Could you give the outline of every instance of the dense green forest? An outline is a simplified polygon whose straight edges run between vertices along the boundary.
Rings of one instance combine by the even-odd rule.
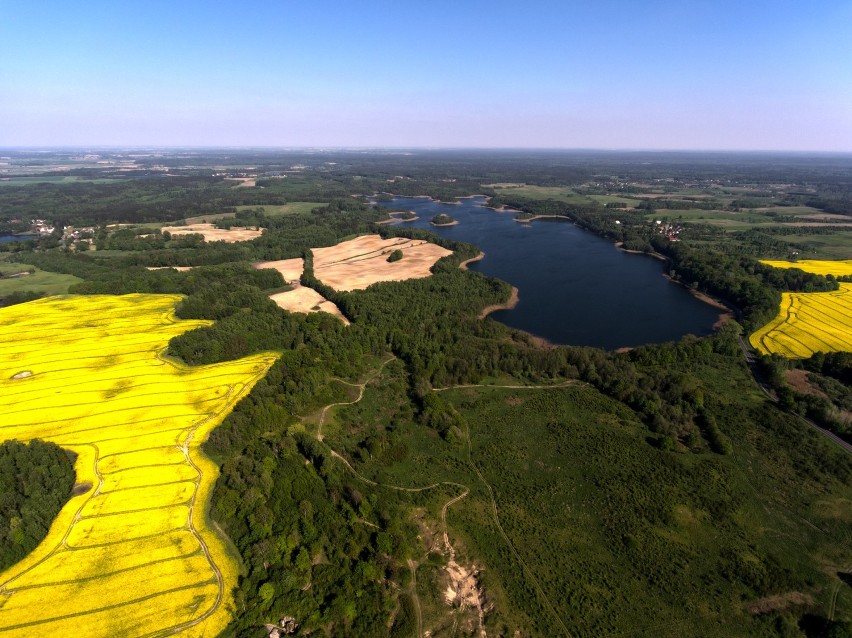
[[[55,444],[36,440],[26,445],[14,440],[0,443],[0,572],[26,556],[44,539],[52,522],[62,507],[71,496],[75,480],[72,458]]]
[[[243,562],[231,634],[263,637],[263,625],[289,613],[299,621],[299,635],[406,636],[428,629],[434,638],[478,634],[479,613],[444,600],[452,562],[474,572],[484,631],[493,636],[849,636],[852,459],[797,418],[800,413],[848,435],[836,411],[851,409],[852,364],[846,354],[820,356],[798,363],[767,359],[760,365],[779,398],[777,406],[762,393],[745,364],[738,339],[776,313],[782,290],[836,290],[835,279],[763,267],[747,249],[749,239],[695,227],[676,243],[655,232],[639,210],[629,214],[605,200],[538,198],[496,191],[496,182],[532,183],[542,188],[576,184],[585,197],[652,190],[639,185],[664,176],[679,188],[698,179],[729,185],[818,184],[820,196],[840,201],[849,196],[849,168],[833,161],[766,164],[757,157],[705,158],[643,154],[617,159],[605,154],[438,153],[424,156],[269,154],[160,156],[155,162],[176,172],[170,179],[147,177],[156,160],[139,162],[139,176],[105,184],[5,185],[0,189],[0,218],[56,206],[56,219],[95,224],[95,251],[79,251],[55,237],[1,245],[17,262],[82,278],[69,291],[76,294],[181,293],[178,317],[214,319],[216,323],[172,339],[168,354],[195,366],[239,357],[262,350],[278,350],[282,357],[206,441],[205,450],[221,467],[209,514],[235,543]],[[643,346],[623,354],[571,346],[543,347],[532,337],[478,314],[510,297],[509,284],[458,267],[480,250],[399,225],[376,225],[388,215],[358,196],[380,192],[450,198],[482,192],[525,215],[560,215],[629,249],[664,255],[671,278],[729,302],[738,314],[710,337]],[[339,293],[315,277],[312,250],[366,232],[430,240],[454,252],[436,263],[429,277]],[[285,286],[278,271],[253,269],[252,261],[305,257],[301,281],[337,305],[352,325],[321,312],[306,315],[282,311],[267,296]],[[216,225],[266,228],[257,240],[233,244],[167,236],[150,227],[106,228],[106,222],[172,221],[207,213],[229,213]],[[209,173],[228,160],[262,165],[257,189],[235,188]],[[790,366],[805,368],[829,399],[798,397],[784,379]],[[290,201],[319,202],[311,212],[275,215],[260,209]],[[155,266],[194,266],[188,271],[146,269]],[[806,197],[784,192],[791,206]],[[740,196],[737,209],[756,203]]]

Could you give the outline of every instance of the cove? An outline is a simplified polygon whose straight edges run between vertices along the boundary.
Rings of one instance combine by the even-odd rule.
[[[398,198],[384,204],[388,208],[413,210],[418,216],[418,221],[401,223],[403,227],[426,229],[446,238],[475,244],[486,253],[483,260],[469,264],[470,269],[507,281],[519,289],[519,302],[514,309],[495,311],[491,317],[509,326],[520,329],[558,344],[582,345],[610,349],[676,340],[687,334],[702,336],[710,335],[721,311],[695,298],[683,287],[664,279],[664,263],[648,256],[623,253],[611,243],[562,219],[540,219],[526,224],[513,221],[517,213],[496,211],[484,207],[485,197],[461,198],[458,204],[444,204],[425,198]],[[460,223],[454,226],[434,227],[428,221],[439,213],[450,215]]]

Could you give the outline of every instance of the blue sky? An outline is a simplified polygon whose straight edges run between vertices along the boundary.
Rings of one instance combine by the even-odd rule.
[[[36,145],[516,147],[852,151],[852,1],[718,0],[509,2],[468,0],[417,2],[326,1],[166,2],[55,2],[0,0],[0,146]]]

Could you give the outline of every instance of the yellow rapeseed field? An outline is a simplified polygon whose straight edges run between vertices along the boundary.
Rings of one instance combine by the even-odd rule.
[[[817,352],[852,351],[852,284],[841,283],[838,291],[811,293],[783,293],[779,314],[765,326],[751,335],[750,342],[755,348],[767,354],[778,354],[792,358],[806,358]]]
[[[852,260],[801,260],[796,262],[772,260],[760,260],[763,264],[778,268],[798,268],[806,272],[821,275],[847,276],[852,274]]]
[[[69,501],[36,551],[0,575],[0,637],[46,635],[105,637],[171,635],[210,637],[218,635],[229,622],[238,567],[221,538],[207,527],[204,510],[218,472],[216,466],[198,449],[210,432],[266,372],[277,356],[270,352],[227,363],[189,368],[161,356],[170,338],[210,322],[175,320],[174,311],[179,295],[128,295],[48,298],[0,310],[0,439],[46,439],[76,453],[77,483],[92,486]]]

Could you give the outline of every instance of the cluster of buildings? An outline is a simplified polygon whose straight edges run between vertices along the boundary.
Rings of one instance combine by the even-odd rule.
[[[681,241],[679,236],[683,228],[683,226],[669,222],[665,222],[660,220],[655,220],[656,233],[664,236],[671,241]]]
[[[55,231],[55,226],[51,224],[45,220],[41,219],[31,219],[32,231],[37,234],[41,236],[51,235]]]

